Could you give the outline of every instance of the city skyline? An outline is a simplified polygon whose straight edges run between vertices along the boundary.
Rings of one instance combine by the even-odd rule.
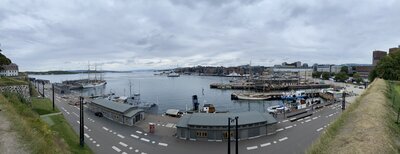
[[[400,13],[396,6],[400,6],[398,1],[366,1],[358,2],[338,1],[330,2],[308,1],[299,2],[283,1],[183,1],[179,0],[161,1],[109,1],[103,2],[90,0],[82,2],[60,1],[33,2],[29,1],[0,1],[0,40],[2,52],[20,66],[21,71],[69,70],[86,69],[88,62],[100,64],[102,69],[109,70],[158,69],[177,67],[188,67],[200,65],[215,66],[233,66],[249,64],[251,60],[252,65],[272,66],[284,62],[291,62],[300,61],[307,64],[320,63],[339,64],[350,63],[372,64],[372,50],[386,50],[392,47],[397,47],[400,41],[397,37],[400,33],[396,26],[400,18],[393,15]]]

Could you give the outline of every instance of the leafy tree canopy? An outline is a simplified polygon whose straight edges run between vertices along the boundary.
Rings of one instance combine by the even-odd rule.
[[[378,77],[387,80],[400,80],[400,51],[398,51],[382,58],[370,74],[369,77],[370,81],[371,81]]]

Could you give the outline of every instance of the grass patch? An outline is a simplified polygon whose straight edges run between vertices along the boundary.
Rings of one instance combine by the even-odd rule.
[[[50,126],[51,130],[55,131],[57,133],[56,135],[60,137],[69,145],[69,149],[71,153],[88,154],[92,153],[92,151],[86,146],[82,149],[79,144],[79,137],[69,125],[67,121],[64,119],[63,115],[54,115],[56,116],[51,116],[50,118],[54,124],[55,125]],[[63,133],[58,133],[61,132]]]
[[[12,129],[18,131],[19,137],[24,143],[31,153],[45,154],[50,153],[93,153],[86,145],[83,149],[79,147],[79,143],[78,136],[74,132],[70,126],[62,115],[51,116],[51,126],[44,121],[45,120],[40,119],[39,114],[34,111],[39,111],[43,113],[48,113],[49,105],[49,100],[45,103],[39,102],[43,104],[36,104],[36,108],[40,110],[32,110],[28,104],[22,97],[17,94],[11,93],[3,93],[3,95],[0,95],[0,104],[9,118],[12,123]]]
[[[360,103],[360,98],[368,94],[368,90],[367,92],[365,92],[359,97],[349,106],[346,109],[342,114],[342,115],[335,120],[326,130],[324,134],[322,134],[320,138],[314,143],[311,146],[307,151],[306,153],[311,154],[317,154],[326,153],[327,149],[329,148],[332,141],[337,135],[340,129],[344,124],[349,117],[350,113],[356,109]]]
[[[54,112],[53,110],[52,101],[50,99],[44,98],[31,98],[32,104],[32,109],[40,115],[48,114],[52,113],[56,113],[60,111],[56,108],[55,108]]]
[[[397,153],[400,153],[400,124],[395,123],[397,122],[398,111],[400,107],[400,82],[392,81],[387,81],[388,88],[387,95],[388,98],[391,104],[392,105],[388,105],[388,109],[389,111],[386,116],[387,116],[387,124],[389,128],[389,133],[391,137],[392,141],[392,143],[395,147],[393,148],[397,149]]]
[[[1,77],[0,80],[0,86],[5,86],[20,85],[28,85],[28,82],[21,80],[19,80],[7,77]]]

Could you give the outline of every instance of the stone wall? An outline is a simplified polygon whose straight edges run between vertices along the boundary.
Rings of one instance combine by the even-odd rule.
[[[0,86],[0,93],[7,92],[17,93],[22,95],[25,99],[29,101],[30,99],[30,90],[28,85],[15,85],[13,86]]]

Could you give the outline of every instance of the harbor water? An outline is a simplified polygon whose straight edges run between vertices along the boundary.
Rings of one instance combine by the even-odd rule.
[[[254,111],[265,112],[267,107],[272,105],[276,105],[283,102],[279,100],[273,101],[253,101],[231,100],[231,93],[236,91],[234,90],[228,90],[210,89],[209,86],[212,83],[226,83],[233,78],[225,77],[180,75],[180,77],[172,77],[153,75],[154,72],[150,71],[137,71],[139,72],[123,73],[104,73],[103,77],[107,82],[106,86],[98,88],[81,90],[77,91],[82,95],[87,96],[107,94],[111,92],[119,96],[128,96],[135,93],[140,93],[142,101],[154,102],[158,104],[158,114],[164,113],[168,109],[179,109],[183,111],[192,108],[192,95],[197,95],[201,107],[205,104],[213,104],[216,108],[217,111],[241,112],[248,111]],[[83,79],[87,78],[87,74],[71,74],[67,75],[28,75],[30,77],[49,80],[52,82],[61,82],[65,80]]]

